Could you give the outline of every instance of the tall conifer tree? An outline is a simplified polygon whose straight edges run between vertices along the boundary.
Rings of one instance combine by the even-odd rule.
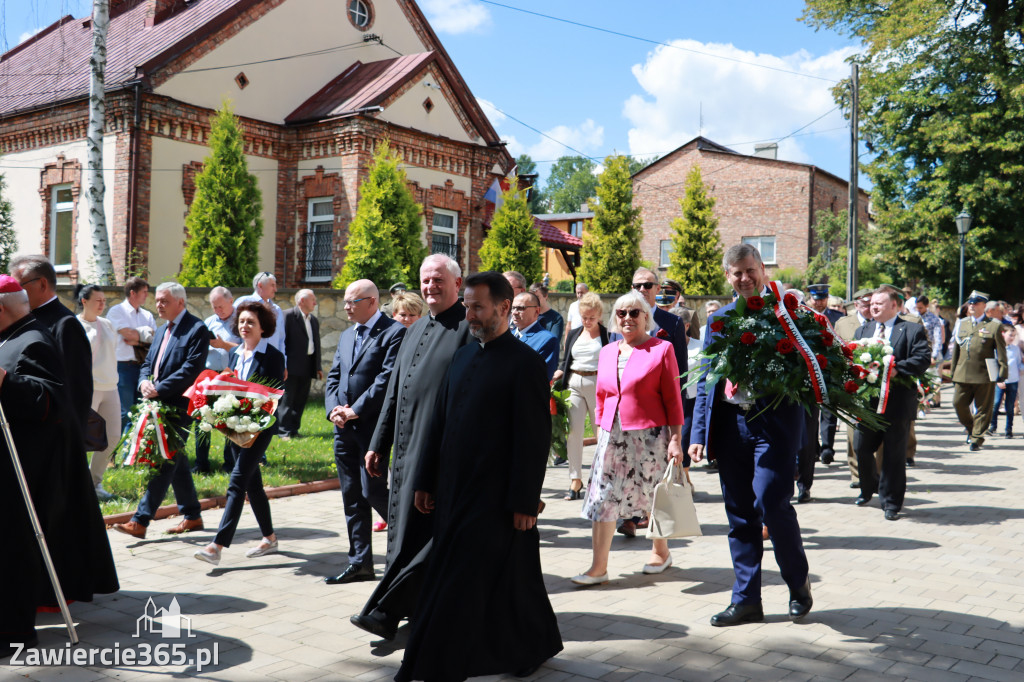
[[[18,247],[16,235],[13,225],[13,211],[12,204],[6,196],[6,183],[3,175],[0,175],[0,272],[8,272],[10,261]]]
[[[633,271],[640,265],[640,242],[642,221],[639,208],[633,208],[633,194],[629,158],[621,155],[607,157],[604,162],[605,170],[600,176],[596,192],[598,203],[594,210],[594,218],[584,235],[579,280],[587,283],[593,291],[600,293],[624,293],[630,289]]]
[[[688,174],[685,183],[684,197],[679,201],[683,216],[671,220],[671,240],[672,250],[669,261],[668,277],[678,281],[686,293],[694,295],[714,295],[722,293],[725,283],[721,262],[723,254],[717,227],[718,220],[714,213],[715,199],[708,194],[699,167],[695,165]]]
[[[481,269],[502,272],[510,270],[518,271],[526,277],[528,282],[536,282],[541,279],[543,272],[542,246],[538,231],[534,228],[533,219],[526,198],[526,191],[518,189],[516,177],[509,177],[510,188],[502,192],[503,203],[496,211],[491,221],[491,228],[480,249]]]

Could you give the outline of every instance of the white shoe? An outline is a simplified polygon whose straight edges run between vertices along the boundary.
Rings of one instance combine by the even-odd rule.
[[[95,491],[98,499],[102,501],[106,501],[112,499],[114,496],[103,488],[101,483],[95,486]]]
[[[571,580],[574,584],[585,586],[592,586],[606,583],[610,580],[607,571],[606,573],[596,577],[588,575],[586,573],[575,576]]]
[[[272,542],[268,543],[265,541],[261,542],[258,546],[247,551],[245,556],[248,558],[254,558],[278,552],[278,542],[276,539]]]
[[[219,565],[221,558],[219,551],[209,551],[206,547],[195,551],[193,556],[198,559],[206,562],[215,566]]]
[[[642,570],[643,574],[658,574],[662,573],[670,567],[671,567],[673,562],[671,554],[668,559],[661,564],[657,565],[649,564],[645,564]]]

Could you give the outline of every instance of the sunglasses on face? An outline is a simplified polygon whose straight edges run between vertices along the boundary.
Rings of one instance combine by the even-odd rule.
[[[619,309],[615,311],[616,315],[619,319],[625,319],[627,315],[633,319],[637,319],[642,311],[639,309]]]
[[[642,289],[650,291],[654,287],[659,285],[654,282],[644,282],[642,283],[633,283],[632,286],[633,289],[639,291]]]

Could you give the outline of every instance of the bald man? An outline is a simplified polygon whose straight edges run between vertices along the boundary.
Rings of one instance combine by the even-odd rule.
[[[301,289],[294,297],[295,307],[284,312],[285,338],[285,354],[287,365],[287,377],[285,383],[285,394],[280,404],[278,413],[279,435],[283,440],[298,436],[302,415],[310,393],[312,379],[323,379],[321,359],[321,345],[319,321],[313,313],[318,301],[311,289]]]
[[[349,541],[348,564],[340,574],[323,579],[330,585],[375,579],[371,543],[372,509],[387,519],[387,477],[371,477],[364,466],[364,456],[370,449],[370,442],[383,405],[386,391],[400,346],[406,330],[404,326],[379,312],[379,291],[373,282],[364,279],[351,283],[345,291],[344,310],[353,325],[341,334],[325,388],[326,417],[335,425],[335,458],[340,482]]]

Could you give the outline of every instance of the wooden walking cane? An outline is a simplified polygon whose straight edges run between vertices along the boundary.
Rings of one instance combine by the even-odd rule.
[[[10,455],[14,471],[33,527],[59,607],[69,633],[71,644],[78,644],[79,640],[74,624],[49,552],[45,537],[38,518],[24,474],[7,418],[1,404],[0,407],[0,424]]]

